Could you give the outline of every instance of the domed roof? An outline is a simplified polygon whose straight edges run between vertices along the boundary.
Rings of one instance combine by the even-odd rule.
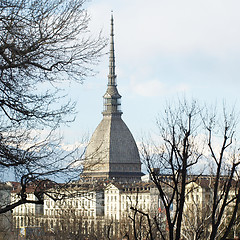
[[[122,117],[104,117],[94,132],[88,145],[86,151],[86,161],[84,173],[87,173],[95,177],[100,176],[98,177],[115,178],[123,178],[128,176],[135,177],[139,177],[141,174],[141,166],[139,154],[137,146],[135,141],[130,131],[127,126],[121,118]]]
[[[121,95],[118,93],[116,81],[115,68],[114,43],[113,38],[113,16],[111,22],[111,34],[110,49],[109,66],[108,85],[107,90],[104,96],[104,104],[103,119],[95,130],[87,147],[85,155],[84,172],[85,177],[116,178],[123,180],[140,180],[141,172],[141,164],[138,149],[135,141],[130,131],[124,122],[121,117],[122,113],[120,109],[120,101]]]

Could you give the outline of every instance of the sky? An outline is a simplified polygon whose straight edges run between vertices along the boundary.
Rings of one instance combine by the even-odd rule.
[[[111,12],[113,10],[114,21],[116,68],[118,87],[119,92],[122,96],[122,103],[123,119],[131,131],[136,141],[141,141],[142,137],[156,131],[156,118],[161,117],[161,113],[168,102],[184,96],[189,99],[195,99],[208,104],[221,104],[224,100],[230,105],[235,105],[239,110],[240,70],[240,0],[203,0],[199,1],[191,0],[152,0],[148,1],[138,0],[93,0],[86,5],[91,18],[90,28],[94,35],[101,31],[104,37],[109,37]],[[77,84],[73,83],[67,91],[71,99],[77,102],[77,113],[75,122],[62,129],[65,138],[64,143],[67,147],[77,142],[81,142],[83,138],[90,137],[102,118],[103,101],[102,97],[106,91],[108,70],[108,56],[100,58],[100,64],[95,67],[96,75],[85,80],[83,84]]]

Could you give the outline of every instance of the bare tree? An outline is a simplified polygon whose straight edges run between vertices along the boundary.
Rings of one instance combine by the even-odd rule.
[[[185,199],[185,192],[186,186],[189,182],[188,175],[191,169],[198,161],[198,160],[202,155],[196,148],[196,137],[199,126],[198,114],[200,110],[195,101],[190,106],[185,102],[181,103],[178,108],[173,109],[169,107],[165,112],[165,119],[162,115],[162,119],[158,121],[158,124],[163,143],[161,147],[153,150],[155,153],[151,154],[145,145],[143,148],[143,156],[145,160],[152,179],[158,189],[164,210],[165,209],[168,233],[165,232],[166,228],[163,229],[161,235],[166,237],[166,239],[180,239]],[[164,172],[159,173],[155,170],[157,168]],[[162,174],[167,176],[169,177],[162,177]]]
[[[161,201],[166,217],[166,227],[158,228],[163,239],[177,240],[183,238],[182,230],[187,224],[185,216],[189,207],[186,203],[186,198],[191,194],[186,187],[193,183],[200,184],[204,171],[208,173],[208,178],[209,182],[208,186],[209,192],[204,195],[206,198],[202,201],[208,201],[210,210],[205,213],[203,208],[198,212],[199,218],[194,227],[196,232],[193,234],[196,239],[226,239],[235,220],[240,199],[239,180],[239,149],[237,145],[236,135],[237,119],[233,111],[228,114],[224,106],[222,115],[210,114],[206,107],[201,107],[194,101],[190,104],[185,100],[180,102],[174,107],[168,107],[157,123],[159,128],[161,140],[160,146],[155,146],[149,149],[149,146],[143,145],[143,157],[152,180],[158,189]],[[200,206],[198,202],[193,202],[200,210]],[[205,162],[204,168],[200,163]],[[229,214],[229,209],[233,209],[230,215]],[[205,230],[208,234],[202,234]]]
[[[211,206],[212,204],[210,196],[212,195],[212,191],[211,186],[212,178],[208,176],[202,176],[195,182],[190,183],[186,187],[186,195],[185,193],[186,198],[183,217],[182,230],[182,236],[184,236],[184,239],[188,240],[209,239],[209,227],[211,216]]]
[[[221,115],[215,113],[210,115],[205,114],[206,118],[203,119],[208,135],[208,139],[207,143],[209,148],[210,154],[209,158],[211,159],[213,165],[211,175],[213,176],[212,191],[213,189],[212,200],[211,227],[210,239],[213,240],[218,236],[218,229],[221,224],[223,219],[229,211],[230,207],[232,210],[229,220],[222,229],[221,239],[226,239],[234,223],[240,201],[239,168],[240,161],[239,156],[238,138],[237,127],[238,119],[234,111],[228,112],[226,107],[224,105],[223,112]],[[216,143],[214,137],[218,136],[219,134],[220,136],[219,148],[216,147]]]
[[[0,123],[0,172],[14,171],[22,186],[20,202],[0,208],[0,213],[4,213],[18,205],[28,202],[25,191],[28,183],[60,173],[70,173],[76,165],[76,159],[60,149],[61,138],[56,137],[55,131],[62,124],[74,120],[74,106],[61,91],[59,87],[61,82],[75,80],[81,83],[84,78],[92,73],[91,66],[97,62],[106,43],[100,34],[95,38],[91,36],[88,29],[89,17],[84,7],[85,0],[45,0],[41,1],[29,0],[5,0],[0,2]],[[43,203],[42,197],[42,191],[35,193],[38,199],[35,203]]]

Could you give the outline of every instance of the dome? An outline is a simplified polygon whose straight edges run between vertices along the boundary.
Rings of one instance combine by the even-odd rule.
[[[111,31],[109,65],[108,86],[106,92],[103,97],[104,101],[103,119],[102,120],[94,132],[88,145],[86,150],[85,157],[83,176],[89,178],[117,179],[123,181],[140,180],[142,175],[141,170],[141,164],[138,149],[135,141],[130,131],[127,126],[121,118],[122,112],[120,108],[121,104],[121,95],[118,93],[116,81],[115,66],[115,62],[113,34],[113,16],[111,22]]]
[[[88,145],[86,151],[85,157],[86,159],[84,173],[90,177],[113,178],[128,179],[132,179],[136,180],[140,178],[141,174],[141,166],[139,154],[137,146],[135,141],[130,131],[127,126],[121,118],[122,117],[104,117],[94,132]]]

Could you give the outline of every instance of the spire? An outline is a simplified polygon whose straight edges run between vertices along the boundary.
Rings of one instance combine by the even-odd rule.
[[[114,44],[114,28],[113,17],[113,13],[111,16],[111,25],[110,42],[110,48],[109,65],[109,70],[108,81],[108,85],[116,85],[116,81],[115,68],[115,61]]]
[[[120,99],[121,101],[121,95],[118,93],[116,81],[115,66],[115,61],[114,42],[114,36],[113,15],[111,15],[111,23],[110,42],[109,62],[109,64],[108,85],[107,90],[104,96],[103,95],[104,101],[104,108],[103,112],[102,112],[104,116],[118,116],[120,117],[122,113],[120,108],[121,106]]]

